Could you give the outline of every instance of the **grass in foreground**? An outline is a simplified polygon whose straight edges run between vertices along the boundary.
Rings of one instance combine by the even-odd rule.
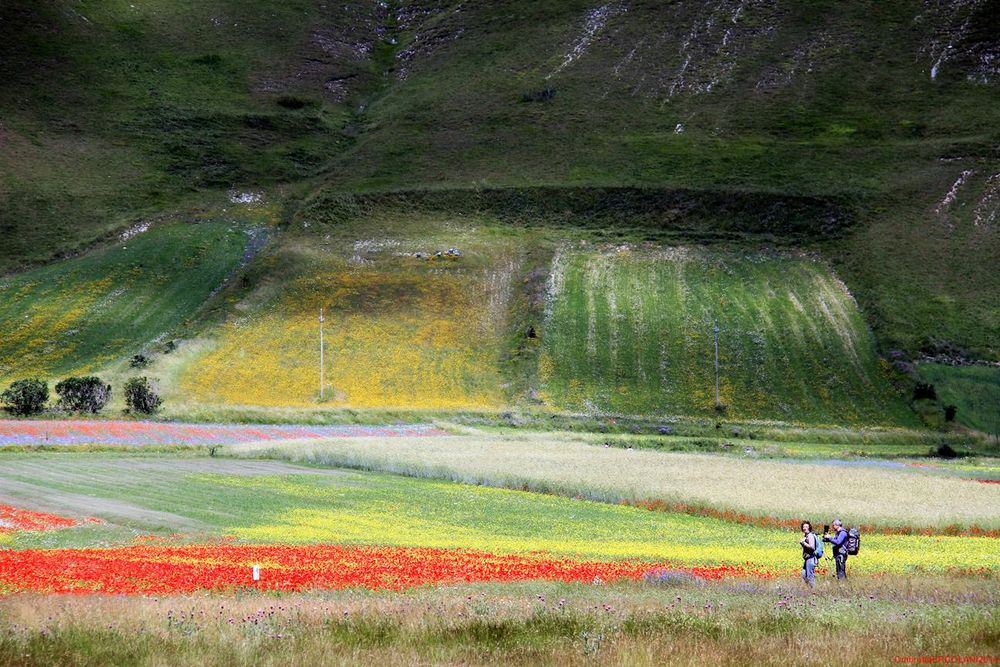
[[[703,585],[679,583],[662,587],[639,583],[608,586],[549,584],[486,585],[420,589],[404,594],[353,592],[267,596],[252,593],[223,596],[192,595],[158,599],[21,595],[0,598],[0,663],[21,665],[188,664],[215,665],[364,664],[592,664],[855,665],[888,664],[894,656],[996,655],[1000,630],[995,610],[1000,595],[996,580],[931,577],[854,578],[847,589],[822,580],[815,595],[805,595],[797,582],[730,581]]]
[[[801,564],[796,531],[741,525],[719,519],[663,512],[542,494],[388,475],[301,467],[273,461],[71,454],[39,455],[3,455],[0,475],[3,503],[70,517],[98,517],[108,523],[42,533],[16,533],[6,544],[17,549],[108,546],[133,543],[138,535],[151,534],[197,543],[229,536],[250,544],[350,544],[470,549],[500,554],[541,552],[574,559],[639,560],[688,566],[744,565],[775,572],[795,571]],[[857,572],[903,572],[917,569],[944,571],[952,569],[996,571],[997,539],[968,537],[934,537],[874,534],[866,536],[865,553],[851,564]]]

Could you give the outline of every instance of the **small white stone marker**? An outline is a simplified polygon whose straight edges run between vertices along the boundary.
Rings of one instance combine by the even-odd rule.
[[[253,567],[252,578],[253,581],[259,581],[260,579],[260,565],[254,565]]]

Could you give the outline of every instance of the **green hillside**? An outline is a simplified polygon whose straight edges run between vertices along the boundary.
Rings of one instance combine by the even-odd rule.
[[[316,57],[345,65],[351,74],[367,68],[348,54],[328,54],[313,43],[319,29],[332,44],[367,28],[365,13],[373,11],[372,3],[337,4],[338,11],[359,11],[353,22],[335,21],[331,27],[319,1],[252,2],[169,0],[148,3],[96,0],[17,1],[0,4],[0,235],[0,273],[85,246],[133,224],[137,217],[158,214],[199,190],[250,187],[297,180],[314,174],[343,141],[344,108],[325,102],[322,74],[303,71]],[[307,97],[297,97],[297,90],[309,88]]]
[[[918,0],[651,2],[524,2],[259,0],[160,0],[154,3],[95,0],[13,0],[0,5],[0,274],[7,289],[27,290],[0,306],[4,331],[0,377],[110,365],[187,322],[198,351],[169,371],[200,402],[312,405],[311,344],[268,347],[269,316],[303,332],[317,305],[332,308],[341,361],[386,371],[373,390],[331,368],[332,405],[423,404],[431,386],[448,406],[539,405],[584,410],[575,381],[593,390],[589,403],[611,412],[704,412],[704,348],[669,337],[717,316],[730,336],[727,400],[731,414],[746,418],[893,423],[911,419],[884,379],[878,357],[950,354],[970,359],[1000,360],[1000,104],[1000,0]],[[145,221],[170,219],[180,207],[248,192],[266,192],[277,247],[253,264],[206,321],[198,311],[243,254],[235,235],[165,242],[210,244],[205,263],[186,272],[150,247],[150,260],[179,292],[156,295],[160,315],[132,324],[127,311],[92,311],[120,289],[138,289],[109,258],[121,232]],[[651,321],[670,332],[612,352],[581,352],[588,261],[606,254],[600,243],[646,244],[701,253],[698,263],[616,258],[596,304],[630,294],[628,280],[642,281],[645,306],[613,317],[594,305],[596,327],[620,326],[639,337]],[[371,265],[354,265],[354,243],[379,235],[392,237],[411,249],[463,247],[463,259],[446,267],[415,264],[388,249]],[[526,327],[544,328],[537,289],[557,248],[583,239],[596,245],[579,256],[564,253],[568,291],[550,305],[551,333],[526,343]],[[517,288],[485,337],[464,337],[465,316],[499,294],[491,276],[502,274]],[[691,367],[664,387],[651,381],[652,347],[662,346]],[[253,339],[277,362],[290,383],[278,392],[254,373]],[[458,384],[399,384],[409,366]],[[429,332],[452,332],[444,351],[427,352]],[[690,302],[678,302],[665,284],[695,285]],[[93,324],[69,326],[52,313],[66,310]],[[767,290],[795,292],[801,312]],[[716,312],[723,287],[732,320]],[[37,269],[91,248],[94,254]],[[370,350],[398,350],[391,362]],[[11,324],[28,313],[32,330]],[[822,308],[842,306],[837,323]],[[92,291],[93,304],[70,307]],[[375,346],[374,326],[389,342]],[[386,316],[395,307],[407,325]]]

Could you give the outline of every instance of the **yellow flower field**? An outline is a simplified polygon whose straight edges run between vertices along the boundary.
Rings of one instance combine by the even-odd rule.
[[[333,406],[397,408],[487,408],[502,405],[502,381],[498,365],[503,327],[496,320],[504,317],[502,307],[495,306],[510,286],[510,274],[490,267],[467,269],[457,262],[392,257],[390,268],[353,263],[344,259],[326,260],[325,270],[298,277],[274,299],[248,309],[225,324],[215,346],[196,362],[182,378],[179,386],[195,400],[240,405],[306,407],[319,402],[319,311],[324,308],[325,402]]]
[[[363,475],[354,477],[359,487],[350,493],[343,488],[330,489],[301,478],[240,480],[213,476],[211,482],[260,494],[283,496],[291,507],[260,522],[230,528],[238,538],[254,542],[368,544],[481,550],[497,553],[543,553],[576,558],[605,559],[639,559],[687,566],[750,565],[757,569],[783,572],[800,565],[796,531],[748,526],[710,518],[686,516],[515,491],[442,482]],[[954,568],[971,571],[996,570],[999,540],[994,538],[912,536],[864,534],[862,555],[851,561],[852,570],[868,573],[896,573],[917,570],[945,571]]]

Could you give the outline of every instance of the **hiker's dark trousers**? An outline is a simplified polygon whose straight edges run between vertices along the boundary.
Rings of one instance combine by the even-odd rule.
[[[848,554],[835,553],[836,573],[837,579],[846,579],[846,565]]]

